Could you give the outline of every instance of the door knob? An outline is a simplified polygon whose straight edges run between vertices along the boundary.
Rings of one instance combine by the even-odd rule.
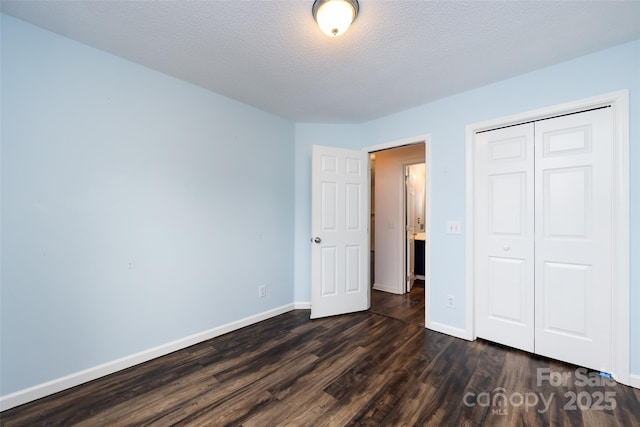
[[[317,244],[321,243],[321,238],[319,237],[315,237],[313,240],[313,242],[317,243]]]
[[[506,244],[504,246],[503,244],[503,249],[506,251],[510,250],[511,246],[510,248],[510,245]]]

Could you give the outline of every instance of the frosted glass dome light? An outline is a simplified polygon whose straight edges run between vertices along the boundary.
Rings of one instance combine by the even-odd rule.
[[[312,10],[313,15],[321,30],[326,34],[332,37],[336,37],[342,35],[350,26],[355,19],[358,13],[359,7],[357,0],[316,0],[313,5]]]

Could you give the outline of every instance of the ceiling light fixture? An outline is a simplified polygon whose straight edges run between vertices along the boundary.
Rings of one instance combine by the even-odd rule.
[[[313,16],[322,31],[326,34],[332,37],[336,37],[342,35],[350,26],[352,22],[356,19],[359,9],[359,5],[357,0],[315,0],[312,9]]]

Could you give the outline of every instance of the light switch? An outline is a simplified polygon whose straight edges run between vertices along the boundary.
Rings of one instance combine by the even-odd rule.
[[[456,221],[450,220],[451,221],[447,221],[447,234],[461,234],[461,223],[460,221]]]

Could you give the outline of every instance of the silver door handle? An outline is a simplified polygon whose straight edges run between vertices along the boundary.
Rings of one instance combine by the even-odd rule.
[[[317,244],[321,243],[321,238],[319,237],[315,237],[314,239],[313,237],[313,242],[317,243]]]

